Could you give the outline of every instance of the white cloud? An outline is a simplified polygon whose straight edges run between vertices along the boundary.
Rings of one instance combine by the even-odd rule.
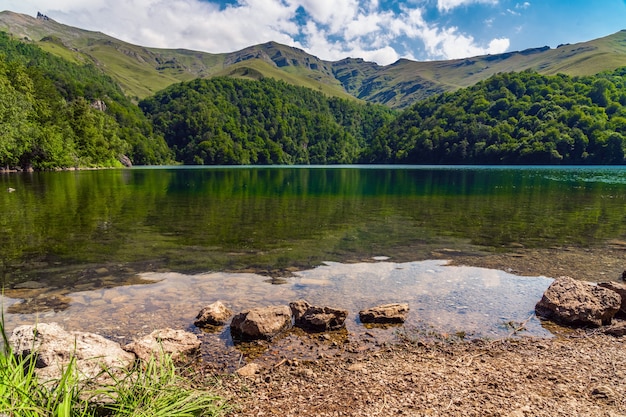
[[[453,27],[442,30],[435,28],[426,28],[423,32],[423,39],[426,47],[430,54],[437,56],[442,56],[448,59],[453,59],[490,54],[495,54],[505,52],[508,48],[510,44],[509,39],[503,38],[495,39],[491,40],[487,46],[481,46],[477,45],[473,37],[467,35],[459,34],[456,28]]]
[[[478,3],[490,4],[497,5],[499,0],[437,0],[437,7],[439,11],[447,12],[451,10],[461,6],[465,6]]]
[[[336,60],[348,57],[360,57],[386,66],[400,58],[444,59],[491,53],[504,52],[508,47],[508,40],[499,38],[479,43],[471,35],[462,33],[458,28],[440,26],[426,20],[424,10],[408,2],[395,11],[382,9],[378,0],[239,0],[235,3],[220,7],[215,0],[60,0],[50,3],[46,0],[3,0],[9,3],[7,9],[32,15],[39,11],[62,23],[90,30],[97,30],[134,44],[165,48],[184,48],[218,53],[235,51],[251,45],[273,41],[301,48],[323,59]],[[437,6],[443,10],[479,2],[495,4],[498,0],[438,0]],[[296,22],[296,17],[304,9],[308,21],[303,25]]]

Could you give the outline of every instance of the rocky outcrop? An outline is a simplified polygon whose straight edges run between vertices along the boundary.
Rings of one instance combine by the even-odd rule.
[[[611,282],[603,282],[598,284],[598,286],[608,289],[617,293],[621,298],[621,303],[618,315],[622,316],[626,316],[626,283],[613,281]]]
[[[24,357],[32,353],[36,358],[36,373],[42,382],[59,379],[74,357],[78,379],[85,380],[103,377],[103,368],[113,372],[131,367],[135,360],[135,355],[122,349],[120,345],[97,334],[65,330],[56,323],[40,323],[36,325],[25,325],[15,328],[9,340],[14,354]]]
[[[362,323],[376,323],[380,324],[391,323],[404,323],[409,310],[409,305],[406,303],[393,303],[377,306],[372,308],[361,310],[359,313],[359,318]]]
[[[133,166],[131,159],[126,155],[122,154],[121,153],[118,157],[119,162],[125,167],[129,168]]]
[[[238,314],[232,319],[230,327],[231,334],[234,339],[243,341],[263,339],[270,340],[283,331],[291,327],[291,319],[292,321],[290,306],[274,306],[250,309]]]
[[[577,281],[570,277],[563,276],[556,279],[544,293],[542,299],[536,304],[535,311],[540,316],[562,324],[578,326],[592,326],[597,327],[603,325],[610,324],[612,319],[619,309],[621,304],[621,297],[614,291],[584,282]]]
[[[179,360],[194,354],[199,350],[201,342],[195,334],[180,330],[176,330],[168,328],[154,331],[150,334],[142,338],[132,342],[124,346],[124,350],[134,353],[140,360],[148,361],[154,358],[157,362],[163,354],[171,355],[172,359]]]
[[[308,330],[316,332],[322,332],[326,331],[337,330],[345,326],[345,321],[348,314],[348,310],[339,309],[328,307],[312,306],[305,300],[299,300],[289,304],[294,318],[294,322],[295,326]]]
[[[218,301],[203,308],[198,314],[194,323],[195,326],[199,327],[216,326],[220,326],[226,323],[228,319],[232,316],[233,312],[220,301]]]

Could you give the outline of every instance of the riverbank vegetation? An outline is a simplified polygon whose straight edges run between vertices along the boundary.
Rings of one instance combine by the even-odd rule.
[[[626,145],[626,82],[624,78],[626,67],[613,72],[586,77],[572,77],[564,75],[544,76],[532,71],[498,74],[472,87],[438,95],[416,104],[378,132],[369,149],[367,162],[386,163],[448,164],[623,164]]]
[[[206,391],[192,387],[191,381],[181,376],[170,356],[165,355],[159,360],[152,360],[147,363],[137,364],[133,369],[123,372],[121,376],[107,370],[102,371],[111,377],[113,384],[103,387],[95,388],[80,379],[75,362],[71,361],[58,380],[50,381],[40,380],[36,373],[36,351],[20,358],[13,353],[1,317],[0,320],[0,331],[4,348],[0,352],[0,416],[38,417],[47,416],[53,417],[128,416],[223,416],[227,409],[226,404],[219,398]]]
[[[92,64],[71,62],[45,52],[34,45],[19,41],[0,33],[0,133],[0,168],[44,169],[69,167],[119,166],[122,154],[138,165],[178,163],[198,165],[271,164],[353,164],[357,163],[422,164],[624,164],[626,148],[626,95],[625,68],[592,76],[544,75],[528,70],[517,73],[500,73],[471,87],[432,96],[400,112],[379,105],[327,96],[321,92],[268,78],[256,80],[224,77],[194,80],[173,85],[134,105],[123,93],[119,85]]]

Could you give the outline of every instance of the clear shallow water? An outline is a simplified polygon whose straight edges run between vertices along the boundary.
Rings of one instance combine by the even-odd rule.
[[[412,303],[411,322],[480,334],[495,333],[513,312],[504,309],[526,301],[521,316],[510,320],[525,321],[538,298],[536,292],[520,292],[521,282],[546,287],[544,278],[520,278],[499,271],[464,269],[412,262],[432,260],[434,254],[505,252],[515,248],[592,247],[613,240],[626,240],[626,167],[397,167],[369,166],[365,167],[187,167],[14,174],[0,175],[0,269],[8,320],[53,320],[102,332],[124,339],[140,329],[152,329],[164,324],[188,327],[201,305],[223,298],[236,309],[306,297],[315,303],[343,306],[355,314],[365,304],[404,300]],[[364,263],[376,256],[387,256],[390,262]],[[158,284],[139,284],[141,277],[159,279]],[[351,321],[348,328],[355,332],[361,327]],[[30,300],[24,305],[14,301],[20,297]],[[271,285],[267,280],[277,282],[284,278],[284,285]]]
[[[60,311],[46,311],[36,314],[5,314],[7,328],[12,329],[15,325],[57,321],[69,329],[95,332],[122,342],[128,342],[157,328],[170,327],[187,329],[200,333],[192,324],[202,306],[221,300],[236,312],[255,307],[284,304],[303,298],[316,305],[325,305],[347,309],[349,314],[346,324],[350,340],[364,339],[366,332],[383,341],[394,340],[395,329],[366,329],[358,320],[358,310],[385,303],[408,302],[411,309],[405,327],[451,334],[462,330],[468,337],[505,337],[513,330],[506,323],[526,323],[523,335],[542,336],[550,335],[534,316],[534,306],[552,280],[544,277],[520,277],[501,271],[480,268],[447,266],[444,261],[426,261],[402,263],[378,262],[347,264],[330,262],[313,269],[299,272],[278,286],[265,277],[250,273],[227,273],[221,272],[189,275],[171,272],[140,274],[147,283],[63,294],[69,305]],[[213,356],[227,356],[235,350],[227,326],[213,334],[203,334],[205,352]],[[4,303],[8,311],[19,307],[20,299],[5,297]],[[36,289],[21,294],[36,297]]]

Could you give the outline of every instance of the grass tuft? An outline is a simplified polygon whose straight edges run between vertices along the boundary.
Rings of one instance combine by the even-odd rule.
[[[218,397],[206,391],[193,387],[190,381],[180,376],[170,355],[164,355],[158,360],[153,359],[146,363],[139,362],[134,368],[121,374],[106,370],[102,372],[113,380],[113,384],[105,387],[89,388],[85,381],[80,381],[75,359],[71,360],[58,380],[40,382],[36,373],[34,352],[22,357],[14,354],[5,331],[4,315],[0,313],[0,329],[3,345],[0,355],[0,417],[35,417],[131,416],[135,417],[162,416],[178,417],[189,416],[222,416],[228,411],[228,405]]]

